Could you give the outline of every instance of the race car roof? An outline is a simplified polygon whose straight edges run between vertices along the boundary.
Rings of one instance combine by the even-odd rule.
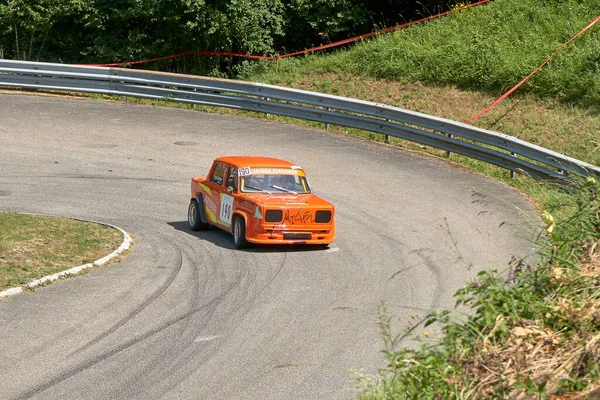
[[[248,156],[225,156],[223,157],[219,157],[214,161],[218,161],[230,164],[239,168],[244,167],[270,167],[289,168],[293,167],[300,168],[295,164],[281,159],[268,157]]]

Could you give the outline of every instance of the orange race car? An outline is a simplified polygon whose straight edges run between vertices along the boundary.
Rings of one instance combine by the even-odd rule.
[[[240,248],[247,246],[248,242],[266,244],[317,244],[326,245],[333,242],[335,231],[334,214],[335,210],[333,205],[312,193],[303,169],[295,164],[275,158],[242,156],[231,156],[216,159],[207,177],[191,177],[191,200],[188,210],[188,222],[192,230],[204,230],[210,224],[233,234],[235,247]]]

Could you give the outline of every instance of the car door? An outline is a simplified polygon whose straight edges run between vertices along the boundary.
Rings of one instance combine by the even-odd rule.
[[[225,184],[227,175],[228,165],[222,162],[216,162],[211,170],[207,185],[210,190],[205,195],[204,202],[210,211],[208,218],[212,224],[225,227],[230,227],[222,220],[226,220],[224,213],[228,207],[223,208],[222,200],[221,200],[225,190]]]
[[[224,185],[220,195],[219,203],[220,207],[219,223],[231,229],[234,200],[238,190],[238,172],[235,166],[227,165],[227,172]]]
[[[222,162],[216,162],[212,170],[209,179],[210,195],[208,196],[210,200],[206,202],[213,211],[213,215],[208,216],[212,223],[226,229],[231,229],[234,198],[238,190],[237,168]]]

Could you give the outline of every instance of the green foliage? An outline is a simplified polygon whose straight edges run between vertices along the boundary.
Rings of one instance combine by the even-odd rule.
[[[354,2],[346,0],[288,0],[286,17],[289,35],[287,43],[297,44],[295,46],[313,47],[323,42],[327,43],[338,39],[342,36],[362,33],[369,29],[366,23],[368,13],[367,4],[360,2]]]
[[[259,2],[252,0],[231,0],[227,5],[228,14],[230,18],[229,26],[230,30],[229,36],[236,45],[236,47],[250,53],[259,53],[266,54],[272,52],[274,37],[276,37],[284,35],[283,26],[283,3],[279,0],[263,1]]]
[[[224,1],[208,4],[201,0],[96,0],[92,1],[74,0],[13,0],[0,4],[0,45],[4,58],[23,59],[77,63],[95,63],[128,61],[163,56],[190,50],[213,50],[256,53],[267,53],[272,52],[274,38],[284,35],[284,6],[280,0],[264,0],[260,1],[238,0]],[[154,67],[172,70],[182,70],[181,65],[162,63]],[[213,65],[219,65],[220,60],[213,60]],[[205,69],[212,68],[208,63]]]
[[[402,2],[391,4],[386,0],[376,0],[364,3],[345,0],[222,0],[211,2],[198,0],[1,0],[0,5],[0,56],[5,58],[74,63],[108,63],[148,59],[197,50],[222,51],[269,55],[278,52],[288,52],[366,32],[379,23],[395,23],[414,15],[422,3]],[[221,57],[189,57],[157,62],[144,67],[167,71],[209,73],[217,75],[235,73],[241,60]],[[445,1],[430,0],[431,3],[446,5]],[[378,15],[384,10],[392,11],[390,15]]]

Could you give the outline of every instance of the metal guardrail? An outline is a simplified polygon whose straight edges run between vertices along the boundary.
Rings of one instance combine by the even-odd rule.
[[[117,68],[97,67],[5,60],[0,60],[0,87],[40,89],[104,94],[166,100],[187,103],[231,108],[292,117],[365,130],[408,140],[477,159],[537,179],[569,179],[565,172],[581,176],[600,175],[600,168],[595,166],[504,134],[478,128],[450,120],[380,104],[330,95],[257,83]]]

